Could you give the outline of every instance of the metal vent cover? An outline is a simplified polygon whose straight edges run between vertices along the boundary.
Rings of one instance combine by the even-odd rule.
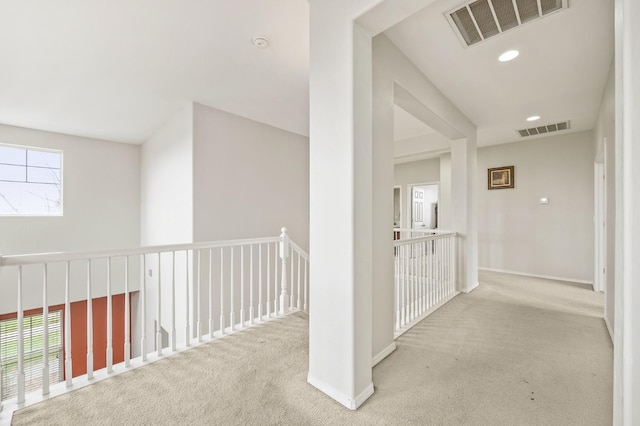
[[[570,121],[566,121],[557,123],[539,126],[529,128],[525,129],[517,130],[515,131],[522,137],[526,137],[544,134],[558,131],[567,130],[570,128]]]
[[[526,23],[564,9],[568,8],[568,0],[474,0],[445,14],[458,36],[467,47],[480,42]]]

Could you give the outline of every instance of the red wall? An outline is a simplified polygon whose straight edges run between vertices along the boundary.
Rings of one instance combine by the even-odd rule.
[[[72,369],[72,376],[75,377],[86,374],[87,360],[87,301],[73,302],[70,307],[71,313]],[[106,351],[107,297],[93,299],[93,336],[94,370],[106,367]],[[125,298],[124,294],[112,296],[112,333],[113,365],[124,361],[124,324]],[[64,348],[64,337],[65,305],[50,306],[49,311],[61,310],[63,323],[63,369],[65,353]],[[42,309],[24,311],[24,316],[42,313]],[[0,315],[0,320],[4,319],[17,318],[17,313]]]

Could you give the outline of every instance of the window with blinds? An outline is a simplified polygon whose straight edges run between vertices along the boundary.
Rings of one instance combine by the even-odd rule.
[[[23,317],[24,355],[25,387],[26,392],[42,388],[43,351],[44,343],[44,318],[42,313],[38,314]],[[17,396],[18,346],[18,323],[17,318],[12,319],[0,320],[0,362],[2,374],[0,378],[0,385],[2,389],[2,400]],[[48,317],[49,348],[48,352],[50,380],[51,384],[64,380],[63,374],[62,329],[62,310],[50,311]]]

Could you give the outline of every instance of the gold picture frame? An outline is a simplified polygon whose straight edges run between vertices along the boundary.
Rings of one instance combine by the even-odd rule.
[[[499,189],[503,189],[514,188],[515,183],[514,166],[503,166],[505,167],[488,168],[488,190]]]

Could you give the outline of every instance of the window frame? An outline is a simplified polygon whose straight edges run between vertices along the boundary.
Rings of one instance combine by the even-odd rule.
[[[16,218],[39,217],[64,217],[64,154],[63,150],[50,148],[31,146],[12,144],[0,142],[0,147],[5,147],[17,149],[22,149],[26,151],[38,151],[58,154],[60,158],[60,165],[59,169],[60,179],[59,185],[60,201],[60,211],[57,213],[0,213],[0,218],[7,218],[12,217]],[[27,182],[16,182],[14,183],[24,183],[37,185],[47,183]],[[2,181],[10,184],[13,181]],[[27,168],[29,167],[28,163],[23,167]]]

